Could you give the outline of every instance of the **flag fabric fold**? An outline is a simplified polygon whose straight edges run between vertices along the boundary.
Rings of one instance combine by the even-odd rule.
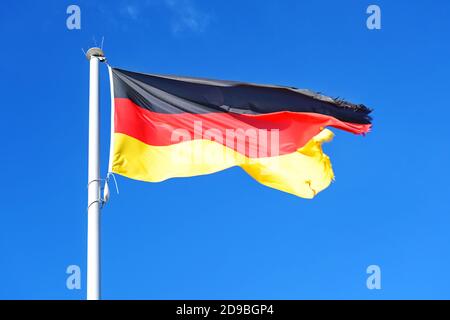
[[[238,82],[137,73],[110,67],[112,109],[110,171],[135,179],[152,182],[157,182],[176,177],[186,177],[213,173],[238,165],[261,184],[305,198],[312,198],[331,183],[334,176],[329,158],[322,152],[322,143],[331,140],[334,134],[325,127],[333,127],[357,134],[366,134],[371,128],[370,110],[363,105],[357,105],[342,100],[334,99],[309,91],[287,87],[262,85]]]

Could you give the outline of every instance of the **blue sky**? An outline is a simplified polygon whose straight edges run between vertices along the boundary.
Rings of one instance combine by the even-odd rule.
[[[104,50],[111,65],[135,71],[184,75],[286,85],[307,88],[374,107],[374,131],[364,138],[335,130],[335,140],[324,147],[333,164],[337,180],[311,202],[257,184],[238,167],[211,175],[150,184],[117,177],[120,190],[102,212],[102,296],[107,299],[343,299],[450,298],[450,206],[449,201],[450,153],[447,123],[449,112],[450,5],[448,1],[344,1],[198,1],[194,0],[108,1],[54,1],[10,1],[0,13],[2,93],[0,215],[0,299],[85,299],[87,175],[88,64],[80,48],[87,49],[104,36]],[[102,174],[106,174],[109,146],[109,83],[106,66],[101,67],[101,137]],[[81,266],[83,280],[81,290],[66,289],[66,267],[73,264]],[[66,29],[66,7],[74,3],[81,7],[81,30]],[[368,290],[366,268],[374,263],[382,269],[382,290]],[[366,8],[371,4],[380,5],[382,30],[368,30]]]

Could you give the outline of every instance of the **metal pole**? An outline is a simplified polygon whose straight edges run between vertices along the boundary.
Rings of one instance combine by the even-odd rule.
[[[99,121],[100,117],[99,108],[99,61],[104,61],[104,56],[102,50],[98,48],[90,48],[86,55],[90,63],[89,98],[89,138],[88,161],[88,209],[87,256],[87,300],[100,300],[100,209],[101,205],[100,190],[100,168],[99,148],[100,144],[99,135]]]

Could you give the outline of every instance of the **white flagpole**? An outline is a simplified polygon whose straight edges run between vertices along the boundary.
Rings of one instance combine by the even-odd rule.
[[[86,54],[87,58],[90,62],[89,99],[89,138],[88,161],[88,204],[87,261],[87,300],[100,300],[100,209],[101,205],[100,190],[100,165],[99,148],[100,144],[99,135],[99,122],[100,118],[99,105],[99,61],[104,61],[104,55],[101,49],[97,48],[90,48]]]

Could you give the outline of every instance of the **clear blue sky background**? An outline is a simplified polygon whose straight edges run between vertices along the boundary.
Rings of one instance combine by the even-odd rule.
[[[450,298],[450,211],[449,198],[450,156],[448,124],[449,117],[450,5],[448,1],[218,1],[170,0],[56,1],[7,1],[0,12],[1,43],[0,64],[2,98],[1,129],[0,238],[0,298],[85,299],[87,175],[88,63],[80,50],[105,37],[104,49],[111,65],[143,72],[174,74],[278,84],[307,88],[374,107],[374,129],[366,138],[336,131],[336,139],[324,147],[327,154],[331,157],[337,180],[314,200],[305,200],[259,185],[238,168],[207,176],[172,180],[154,185],[118,177],[120,191],[102,212],[102,297],[109,299],[194,299],[199,298],[338,299]],[[106,174],[109,145],[109,83],[106,66],[101,67],[102,174]],[[366,29],[366,7],[374,2],[382,9],[382,29],[373,31]],[[66,290],[66,266],[73,264],[82,267],[82,290]],[[382,267],[382,290],[366,289],[366,267],[374,263]],[[66,29],[66,7],[74,3],[81,7],[81,30]]]

